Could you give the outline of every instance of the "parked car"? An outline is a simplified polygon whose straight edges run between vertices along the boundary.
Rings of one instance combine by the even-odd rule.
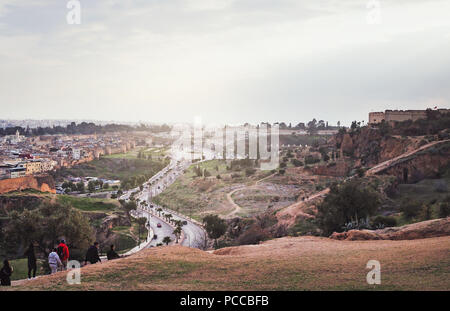
[[[157,226],[159,228],[163,227],[162,226],[161,223],[158,223]]]

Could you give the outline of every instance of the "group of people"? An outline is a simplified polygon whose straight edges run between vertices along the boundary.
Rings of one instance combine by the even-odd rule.
[[[60,271],[66,270],[69,257],[69,249],[66,244],[65,240],[61,240],[59,245],[51,251],[48,257],[48,263],[50,268],[51,274],[55,273],[59,270]],[[37,262],[34,243],[31,243],[24,254],[28,261],[28,279],[36,278]],[[0,270],[0,282],[2,286],[11,286],[11,276],[14,270],[6,258],[3,262],[3,266]],[[101,264],[101,259],[99,255],[99,243],[97,242],[90,246],[86,253],[84,264],[87,265],[87,263],[94,264],[100,262]],[[121,257],[115,250],[114,245],[110,245],[110,249],[107,253],[107,259],[110,260],[116,259]]]

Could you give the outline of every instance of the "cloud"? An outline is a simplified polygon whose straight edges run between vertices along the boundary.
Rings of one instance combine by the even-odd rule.
[[[267,120],[301,121],[313,117],[345,121],[366,118],[369,109],[391,108],[397,105],[418,107],[433,102],[448,103],[450,21],[448,20],[449,2],[440,0],[381,2],[383,23],[372,27],[366,23],[367,9],[364,1],[230,0],[146,0],[134,1],[128,0],[82,1],[82,25],[66,25],[66,1],[16,1],[4,0],[0,6],[0,105],[6,117],[78,118],[167,121],[190,121],[194,115],[202,115],[204,120],[233,122]]]

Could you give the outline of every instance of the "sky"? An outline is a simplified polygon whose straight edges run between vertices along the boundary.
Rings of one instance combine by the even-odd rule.
[[[354,120],[368,120],[368,112],[389,109],[424,109],[431,107],[450,108],[450,1],[446,0],[140,0],[80,0],[80,24],[68,24],[66,15],[71,12],[65,0],[2,0],[0,4],[0,119],[79,119],[156,122],[189,122],[200,117],[204,123],[285,122],[295,124],[316,118],[348,125]]]

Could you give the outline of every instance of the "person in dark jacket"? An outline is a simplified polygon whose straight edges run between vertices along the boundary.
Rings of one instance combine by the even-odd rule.
[[[94,264],[98,262],[101,262],[98,251],[99,245],[99,244],[100,243],[96,242],[91,246],[90,246],[86,254],[85,263],[86,265],[88,261],[89,262],[92,264]]]
[[[116,259],[121,257],[116,253],[114,249],[114,245],[112,245],[111,244],[110,249],[107,253],[107,259],[109,260],[111,260]]]
[[[3,266],[1,270],[0,268],[0,282],[1,286],[11,286],[11,280],[10,278],[13,272],[13,269],[8,260],[5,259],[3,263]]]
[[[36,276],[36,268],[37,270],[36,261],[36,257],[35,253],[34,244],[32,243],[31,242],[28,248],[25,253],[25,255],[28,259],[28,279],[31,279],[31,274],[33,271],[33,278],[37,277]]]

